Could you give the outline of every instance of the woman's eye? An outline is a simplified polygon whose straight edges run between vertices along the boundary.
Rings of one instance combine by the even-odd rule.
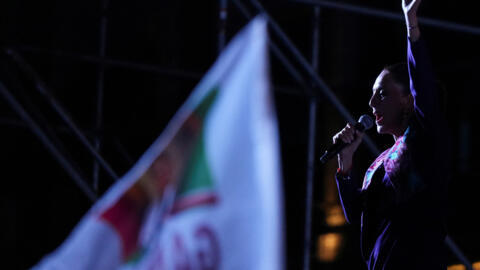
[[[382,90],[380,90],[379,93],[379,97],[383,99],[386,95],[384,91]]]

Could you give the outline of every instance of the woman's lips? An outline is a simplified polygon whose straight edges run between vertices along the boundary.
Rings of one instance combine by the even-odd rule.
[[[382,120],[383,120],[383,116],[380,116],[376,118],[376,122],[377,124],[381,124]]]
[[[375,114],[376,122],[378,124],[383,120],[383,116],[379,114]]]

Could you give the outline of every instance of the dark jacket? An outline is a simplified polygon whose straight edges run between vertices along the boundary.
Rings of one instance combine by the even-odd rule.
[[[408,64],[410,79],[410,89],[415,101],[415,113],[409,122],[409,126],[402,137],[398,138],[394,145],[381,154],[367,171],[364,180],[342,176],[337,173],[336,177],[338,189],[345,216],[349,223],[359,223],[361,227],[361,252],[369,270],[384,269],[446,269],[445,259],[446,255],[444,240],[446,235],[445,225],[447,180],[450,174],[450,163],[448,159],[450,150],[448,135],[445,131],[446,125],[441,108],[441,99],[435,83],[432,69],[424,39],[414,42],[408,41]]]

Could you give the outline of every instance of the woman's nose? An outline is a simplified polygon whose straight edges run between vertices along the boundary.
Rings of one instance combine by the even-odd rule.
[[[369,101],[369,105],[372,109],[376,104],[375,99],[375,97],[373,94]]]

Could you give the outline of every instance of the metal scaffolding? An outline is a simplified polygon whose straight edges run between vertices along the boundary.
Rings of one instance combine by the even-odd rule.
[[[84,55],[52,50],[39,49],[25,46],[5,51],[24,72],[33,79],[36,88],[63,120],[66,125],[94,158],[92,188],[88,182],[76,169],[56,144],[54,139],[35,121],[5,86],[0,81],[0,92],[14,110],[31,129],[89,199],[95,201],[98,193],[99,175],[99,169],[103,168],[111,178],[117,180],[118,176],[101,155],[103,116],[104,90],[105,69],[109,67],[118,67],[182,78],[198,80],[203,74],[181,70],[168,69],[155,66],[116,60],[107,58],[106,47],[106,36],[108,29],[108,19],[107,12],[110,0],[101,0],[101,15],[99,29],[98,56]],[[330,102],[347,122],[354,123],[356,121],[330,88],[318,74],[319,61],[320,15],[321,9],[334,9],[367,16],[396,21],[404,21],[403,15],[391,12],[354,5],[322,0],[291,0],[299,4],[312,5],[312,57],[310,62],[306,58],[258,0],[249,0],[251,6],[255,9],[255,13],[263,13],[268,20],[270,28],[278,39],[294,57],[294,61],[301,66],[301,70],[297,69],[274,40],[270,40],[269,45],[272,52],[296,82],[303,89],[303,93],[290,88],[282,87],[274,87],[275,90],[309,96],[308,160],[306,186],[304,252],[303,269],[310,269],[311,234],[313,191],[314,181],[316,124],[319,98]],[[56,99],[31,66],[18,54],[15,50],[34,53],[40,53],[77,61],[83,61],[97,64],[97,90],[96,117],[93,130],[94,137],[91,142]],[[480,35],[480,28],[428,18],[419,18],[420,23],[425,26],[472,35]],[[222,50],[226,44],[228,12],[228,0],[218,0],[218,53]],[[462,263],[466,265],[467,269],[472,269],[471,264],[448,236],[446,243]],[[253,17],[243,0],[233,0],[231,1],[242,15],[248,19]],[[366,136],[366,145],[373,155],[379,155],[378,147]]]

